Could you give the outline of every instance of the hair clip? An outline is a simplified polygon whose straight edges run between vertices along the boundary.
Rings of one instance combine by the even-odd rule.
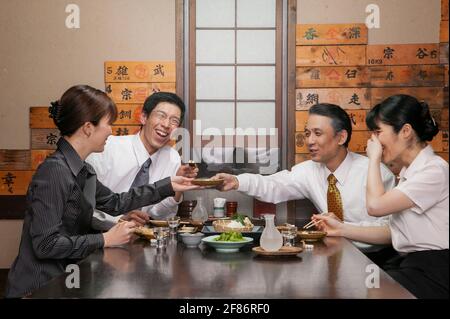
[[[49,116],[49,117],[54,119],[55,122],[59,122],[60,118],[61,106],[58,101],[57,101],[49,103],[52,105],[48,108]]]
[[[435,120],[433,116],[431,116],[432,121],[434,126],[436,126],[436,124]]]

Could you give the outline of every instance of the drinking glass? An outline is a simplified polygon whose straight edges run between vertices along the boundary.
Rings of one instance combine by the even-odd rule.
[[[283,242],[283,246],[287,246],[291,247],[295,245],[295,239],[297,235],[297,227],[294,225],[288,225],[282,230]]]
[[[179,226],[180,222],[180,217],[176,216],[172,216],[174,217],[170,217],[168,220],[167,219],[170,230],[170,234],[172,235],[176,234],[178,226]]]
[[[153,230],[155,237],[157,241],[157,248],[164,248],[166,245],[166,237],[168,237],[169,231],[170,230],[166,227],[154,227]]]

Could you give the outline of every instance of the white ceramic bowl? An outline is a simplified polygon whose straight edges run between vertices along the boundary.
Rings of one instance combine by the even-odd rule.
[[[195,248],[200,244],[202,239],[204,236],[204,234],[199,232],[195,233],[181,233],[180,236],[181,238],[183,243],[189,248]]]

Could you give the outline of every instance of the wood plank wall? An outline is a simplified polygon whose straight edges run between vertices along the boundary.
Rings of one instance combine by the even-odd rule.
[[[118,106],[118,118],[113,124],[113,135],[125,135],[138,133],[140,127],[140,116],[143,102],[147,96],[159,91],[166,91],[175,92],[176,86],[175,65],[175,61],[107,61],[104,66],[105,90]],[[4,196],[1,202],[7,202],[7,196],[16,197],[25,195],[34,172],[37,168],[56,148],[56,143],[59,137],[59,132],[48,114],[48,106],[32,106],[29,113],[30,145],[30,150],[0,150],[0,196]]]
[[[441,43],[368,45],[368,31],[365,24],[297,24],[296,45],[296,128],[295,136],[296,154],[295,164],[309,159],[304,132],[309,107],[317,103],[332,103],[342,106],[351,117],[353,133],[349,148],[354,152],[365,153],[366,141],[370,135],[365,123],[365,117],[370,108],[391,95],[401,93],[411,95],[429,104],[433,115],[440,125],[441,131],[431,143],[435,151],[448,161],[448,20],[448,1],[442,1]]]

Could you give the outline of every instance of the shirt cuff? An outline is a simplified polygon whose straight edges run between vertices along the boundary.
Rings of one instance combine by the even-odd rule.
[[[86,235],[88,240],[89,246],[92,252],[93,251],[104,247],[104,237],[102,233],[98,234],[90,234]]]
[[[155,181],[155,186],[159,193],[162,199],[163,198],[169,197],[175,195],[171,182],[171,178],[170,177],[166,177],[168,178],[165,178],[156,182]]]
[[[183,200],[184,197],[183,194],[182,194],[179,201],[176,201],[174,197],[170,197],[165,200],[167,200],[167,204],[175,206],[175,205],[179,205]]]
[[[243,192],[244,192],[248,191],[249,185],[249,178],[246,174],[242,174],[235,177],[238,179],[239,185],[237,190]]]

